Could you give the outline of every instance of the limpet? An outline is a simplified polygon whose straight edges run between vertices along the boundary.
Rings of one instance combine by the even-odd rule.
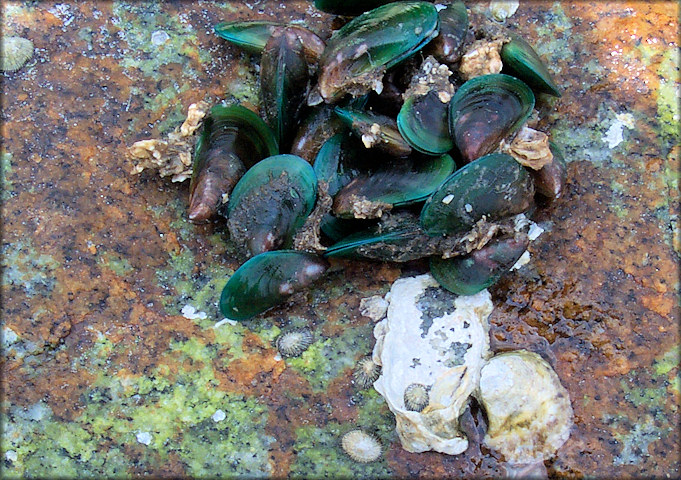
[[[404,394],[404,400],[405,408],[411,411],[420,412],[429,404],[429,396],[427,387],[425,385],[417,383],[413,383],[406,388]]]
[[[0,51],[0,70],[7,72],[14,72],[20,68],[33,56],[34,46],[31,40],[15,36],[2,37],[2,47]]]
[[[275,339],[275,345],[282,357],[295,357],[300,355],[313,343],[313,336],[310,330],[303,328],[298,329],[294,329],[283,332]]]
[[[373,435],[358,429],[347,432],[342,438],[341,443],[343,449],[354,461],[362,463],[370,463],[376,461],[380,456],[382,452],[382,446],[378,439]]]
[[[373,382],[377,380],[380,374],[380,366],[373,361],[372,357],[368,356],[359,360],[353,373],[353,381],[361,388],[368,388],[373,385]]]

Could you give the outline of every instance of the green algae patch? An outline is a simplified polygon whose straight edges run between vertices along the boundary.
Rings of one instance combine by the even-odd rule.
[[[357,427],[349,424],[343,425],[332,423],[323,428],[308,426],[295,429],[296,441],[294,449],[297,453],[291,468],[291,472],[305,472],[306,476],[316,478],[389,478],[392,474],[385,457],[386,444],[382,442],[384,451],[377,461],[368,464],[355,462],[344,452],[341,446],[341,435]],[[366,432],[374,433],[371,429]]]
[[[115,253],[111,252],[105,252],[99,257],[99,261],[102,266],[109,269],[119,276],[124,276],[132,271],[134,267],[132,267],[127,259]]]
[[[665,353],[655,361],[654,366],[656,376],[662,376],[667,375],[673,368],[678,368],[681,362],[681,353],[678,346],[674,347]]]
[[[316,392],[326,391],[330,382],[342,374],[347,374],[346,370],[353,367],[355,363],[354,357],[356,352],[361,352],[365,355],[371,352],[371,324],[366,327],[367,333],[362,332],[360,328],[347,328],[338,336],[315,341],[301,356],[285,360],[287,365],[294,369],[309,381],[311,388]]]
[[[11,178],[12,176],[12,164],[11,166],[12,157],[11,153],[4,151],[0,152],[0,185],[2,185],[2,189],[0,191],[0,201],[4,202],[15,195]]]

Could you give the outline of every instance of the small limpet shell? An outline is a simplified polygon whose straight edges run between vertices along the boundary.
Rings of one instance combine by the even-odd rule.
[[[404,400],[405,408],[410,411],[420,412],[429,404],[429,398],[428,389],[425,385],[417,383],[413,383],[406,388],[404,394]]]
[[[275,339],[275,345],[282,357],[295,357],[300,355],[313,343],[313,336],[310,330],[303,328],[298,329],[294,329],[283,332]]]
[[[353,374],[353,381],[361,388],[370,388],[380,375],[380,366],[374,362],[370,355],[359,360]]]
[[[382,450],[381,444],[375,436],[358,429],[347,432],[341,439],[341,444],[343,449],[354,461],[362,463],[370,463],[375,461],[381,456]]]
[[[0,69],[5,72],[14,72],[20,68],[33,56],[34,46],[31,40],[15,36],[2,37],[2,45],[0,51]]]

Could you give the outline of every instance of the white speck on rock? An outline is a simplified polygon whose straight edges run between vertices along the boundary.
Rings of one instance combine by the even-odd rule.
[[[156,46],[161,45],[167,42],[170,38],[170,37],[165,31],[161,30],[156,30],[158,31],[154,31],[151,35],[151,43]]]
[[[18,456],[16,452],[12,450],[8,450],[5,454],[5,458],[9,461],[13,462],[17,460]]]
[[[213,421],[217,423],[218,422],[222,421],[226,418],[226,414],[223,410],[219,409],[218,409],[211,417]]]
[[[528,237],[530,241],[533,241],[541,235],[544,231],[544,229],[537,224],[533,222],[530,222],[530,227],[528,233]]]
[[[191,320],[200,319],[206,319],[208,315],[204,312],[198,312],[192,305],[186,305],[182,308],[181,312],[184,317]]]
[[[152,439],[152,435],[148,432],[139,432],[136,434],[136,438],[138,442],[145,445],[149,445],[151,443]]]
[[[213,328],[217,328],[225,324],[226,324],[233,325],[231,326],[237,325],[238,322],[237,321],[226,318],[216,323]]]
[[[633,129],[634,127],[634,117],[629,113],[625,113],[621,114],[617,114],[615,122],[611,125],[602,140],[607,143],[610,150],[614,148],[624,141],[623,134],[624,128]]]
[[[530,252],[526,250],[511,268],[510,270],[516,270],[529,263],[530,259]]]

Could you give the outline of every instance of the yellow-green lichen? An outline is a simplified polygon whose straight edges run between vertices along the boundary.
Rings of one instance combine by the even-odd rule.
[[[20,290],[29,297],[38,295],[49,296],[56,284],[54,272],[61,265],[52,256],[41,253],[34,247],[30,239],[12,243],[4,243],[0,249],[0,253],[2,257],[2,285],[11,285]]]
[[[668,149],[679,141],[679,129],[681,124],[680,117],[679,98],[680,94],[679,85],[680,78],[679,65],[680,58],[678,48],[669,48],[664,51],[662,61],[657,72],[660,77],[660,84],[657,93],[657,110],[661,133],[669,143],[666,147]]]
[[[661,376],[665,375],[675,368],[678,369],[681,362],[681,354],[678,346],[669,350],[656,360],[654,364],[655,369],[655,373],[657,376]]]

